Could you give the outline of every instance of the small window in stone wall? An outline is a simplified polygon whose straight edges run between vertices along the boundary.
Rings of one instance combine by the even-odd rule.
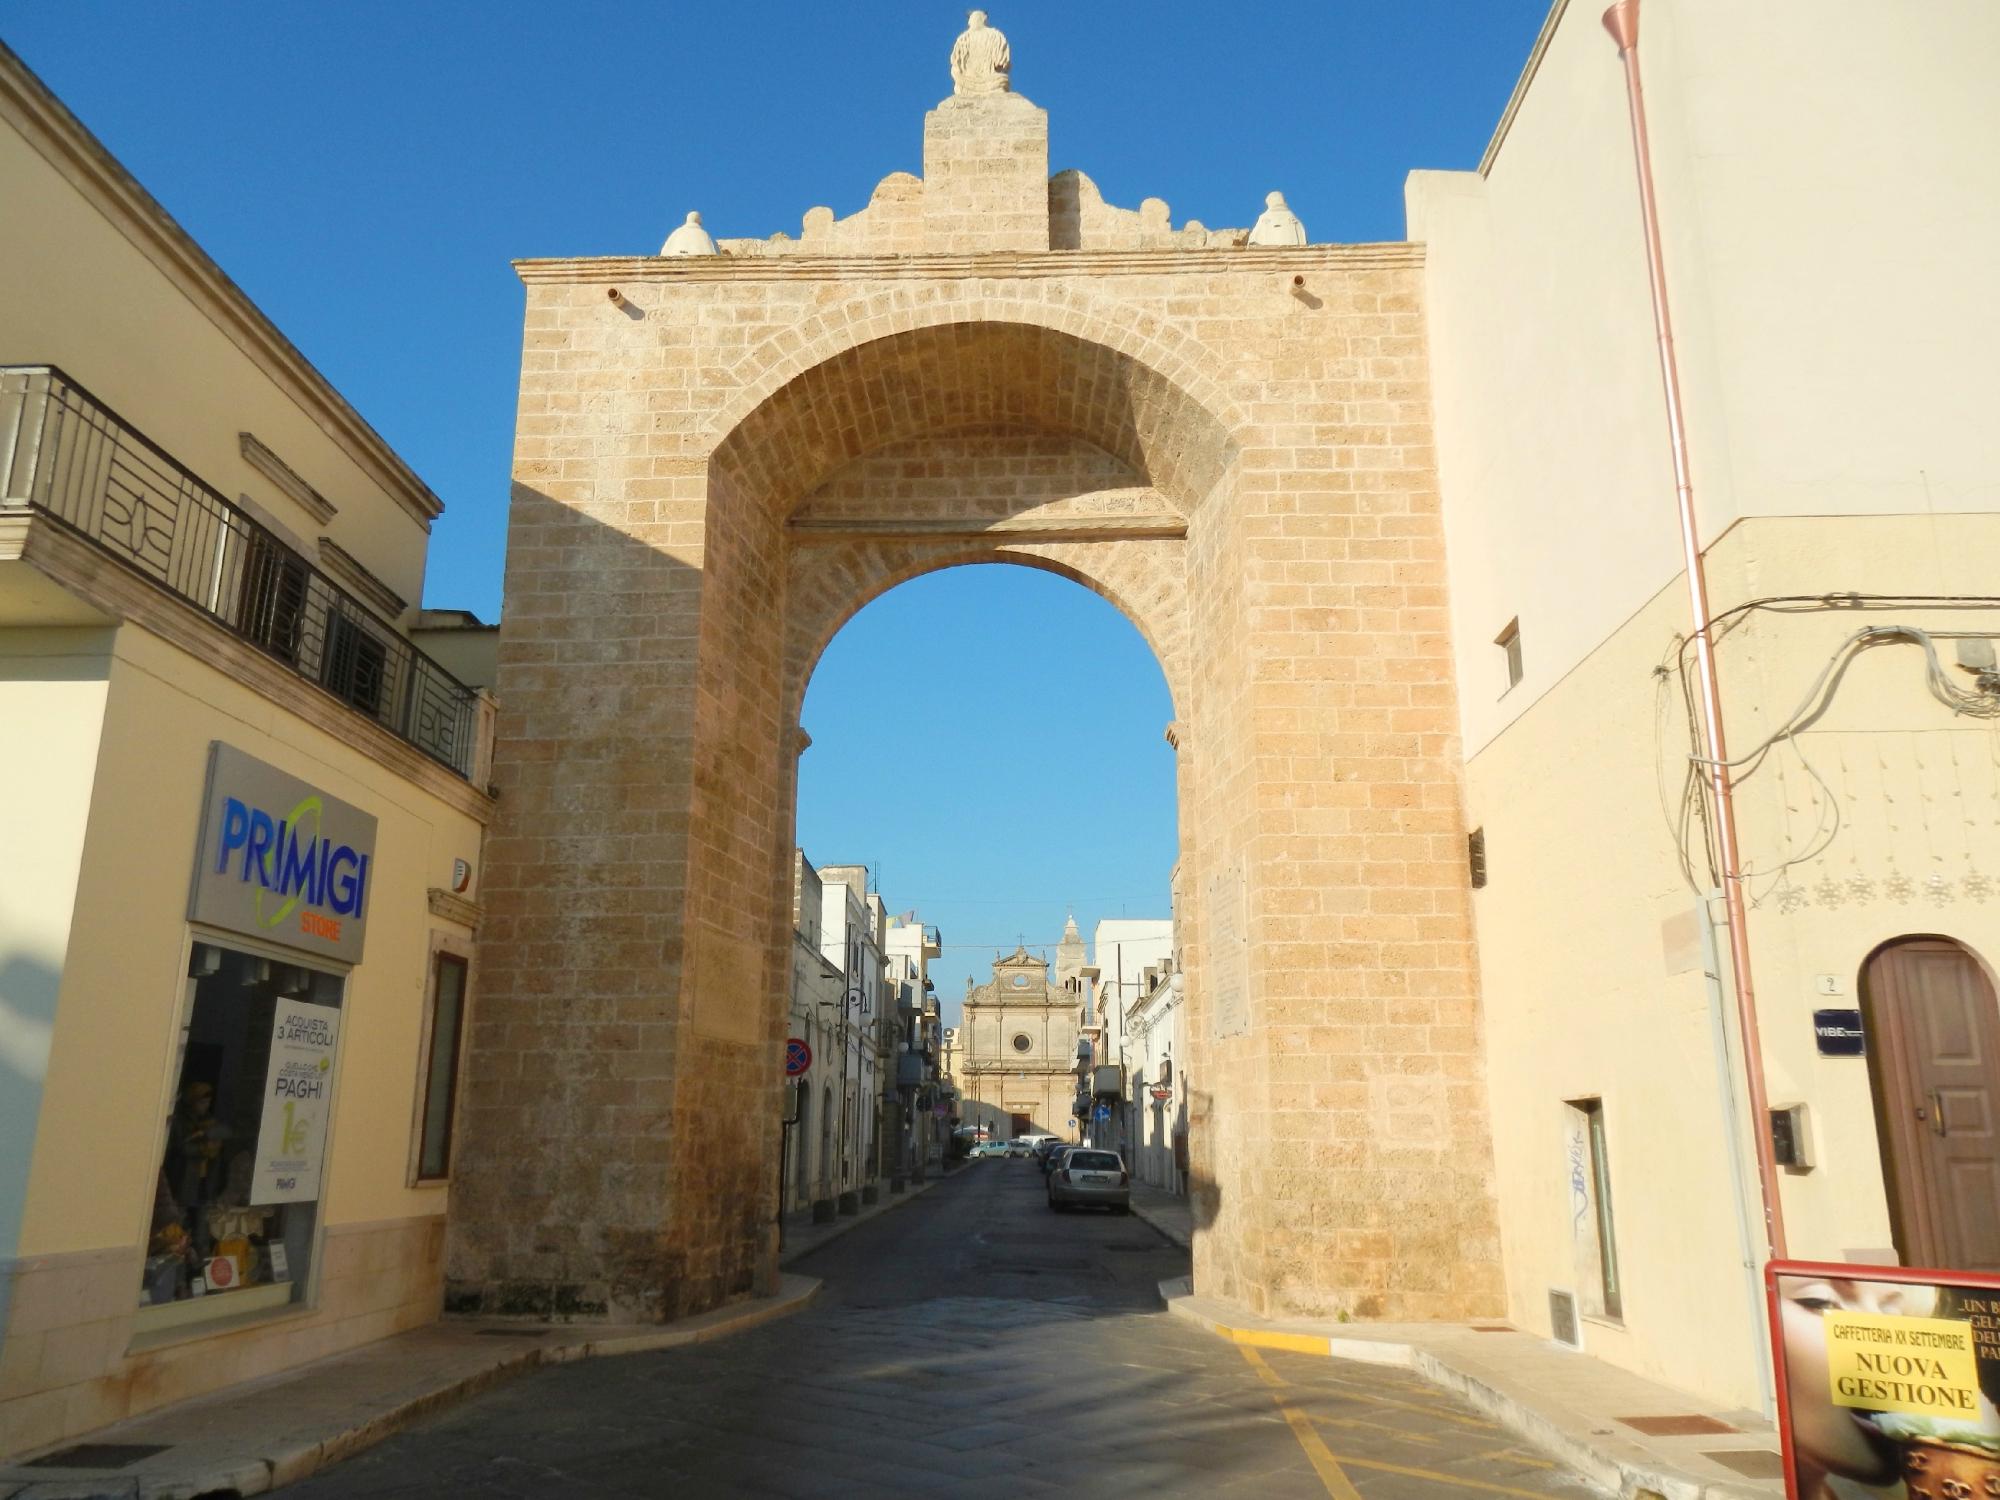
[[[1017,1033],[1012,1040],[1012,1046],[1016,1052],[1025,1053],[1032,1048],[1032,1038],[1026,1033]]]
[[[1510,690],[1521,682],[1524,672],[1519,622],[1517,617],[1509,622],[1495,638],[1495,642],[1503,651],[1506,675],[1506,690]]]

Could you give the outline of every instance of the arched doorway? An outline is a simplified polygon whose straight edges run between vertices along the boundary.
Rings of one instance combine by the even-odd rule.
[[[1154,649],[1174,701],[1184,909],[1196,1277],[1264,1311],[1393,1319],[1497,1314],[1502,1292],[1442,593],[1442,552],[1420,361],[1402,370],[1418,266],[1376,249],[1308,252],[1309,298],[1274,252],[1149,261],[1128,279],[957,262],[855,270],[733,262],[548,262],[524,269],[537,347],[525,360],[500,673],[499,820],[487,850],[483,1009],[471,1045],[463,1166],[455,1186],[448,1275],[453,1308],[672,1318],[775,1283],[774,1213],[800,701],[815,659],[845,618],[899,581],[962,562],[1014,562],[1063,574],[1117,604]]]
[[[1862,988],[1870,1071],[1897,1249],[1906,1265],[2000,1273],[2000,1009],[1989,974],[1968,948],[1946,937],[1914,936],[1894,940],[1873,951],[1863,967]]]

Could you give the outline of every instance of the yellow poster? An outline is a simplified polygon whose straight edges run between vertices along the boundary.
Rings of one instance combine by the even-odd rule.
[[[1824,1318],[1832,1401],[1837,1407],[1976,1420],[1979,1415],[1979,1387],[1972,1325],[1964,1321],[1828,1310]]]

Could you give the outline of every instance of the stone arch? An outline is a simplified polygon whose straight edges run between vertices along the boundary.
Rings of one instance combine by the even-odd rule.
[[[1166,391],[1190,434],[1213,452],[1217,473],[1238,448],[1249,422],[1238,404],[1211,373],[1223,364],[1193,337],[1148,310],[1110,306],[1056,282],[1036,281],[891,287],[829,307],[751,347],[727,372],[735,394],[721,406],[707,428],[705,447],[720,460],[779,427],[777,403],[785,389],[855,358],[865,363],[864,348],[892,340],[917,345],[950,329],[1015,328],[1056,336],[1074,350],[1094,349]]]
[[[1129,541],[1107,560],[1102,547],[1071,543],[1020,543],[1005,545],[971,542],[932,544],[893,541],[851,551],[834,583],[795,566],[789,589],[784,675],[787,702],[798,705],[816,667],[839,630],[863,609],[900,585],[934,572],[971,564],[1012,564],[1048,572],[1084,587],[1110,603],[1136,629],[1160,665],[1177,716],[1189,713],[1190,676],[1185,601],[1185,577],[1177,543]]]
[[[1176,701],[1188,1056],[1196,1276],[1262,1311],[1402,1319],[1491,1315],[1503,1305],[1458,768],[1417,253],[1299,252],[1313,292],[1295,297],[1264,253],[1146,252],[1123,259],[972,254],[537,264],[529,283],[495,780],[505,791],[487,854],[484,984],[466,1090],[469,1146],[453,1189],[452,1306],[653,1320],[707,1308],[773,1282],[779,1050],[789,975],[786,864],[796,798],[798,689],[840,620],[901,578],[959,561],[1023,561],[1076,577],[1120,606],[1154,645]],[[854,465],[1041,440],[1071,464],[1064,483],[947,515],[911,490],[900,508],[826,490]],[[548,1127],[517,1150],[522,1120]]]
[[[702,511],[686,858],[676,1012],[683,1020],[676,1067],[702,1080],[741,1079],[751,1135],[735,1141],[689,1097],[685,1127],[747,1163],[769,1148],[761,1122],[779,1113],[759,1063],[782,1042],[789,963],[789,875],[797,793],[797,715],[810,667],[843,620],[897,582],[953,563],[1012,561],[1065,575],[1107,598],[1134,622],[1159,657],[1180,717],[1191,717],[1186,552],[1208,501],[1230,488],[1241,449],[1234,426],[1189,389],[1214,386],[1189,367],[1183,384],[1131,349],[1176,366],[1196,355],[1176,353],[1156,330],[1102,327],[1103,342],[1063,326],[1062,299],[954,297],[796,336],[796,353],[772,360],[713,433]],[[796,521],[805,502],[838,474],[904,444],[911,461],[942,463],[978,482],[974,454],[1021,454],[1036,446],[1072,468],[1051,505],[1012,505],[996,492],[980,517],[948,516],[886,484],[876,498],[809,535]],[[721,1246],[721,1258],[737,1275],[755,1260]],[[727,1208],[739,1222],[757,1213],[747,1195]]]

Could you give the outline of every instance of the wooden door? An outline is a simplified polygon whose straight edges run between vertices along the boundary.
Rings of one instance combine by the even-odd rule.
[[[2000,1058],[2000,1014],[1992,987],[1978,962],[1960,945],[1945,939],[1923,938],[1893,943],[1871,957],[1865,975],[1870,1057],[1899,1253],[1907,1265],[2000,1273]]]

